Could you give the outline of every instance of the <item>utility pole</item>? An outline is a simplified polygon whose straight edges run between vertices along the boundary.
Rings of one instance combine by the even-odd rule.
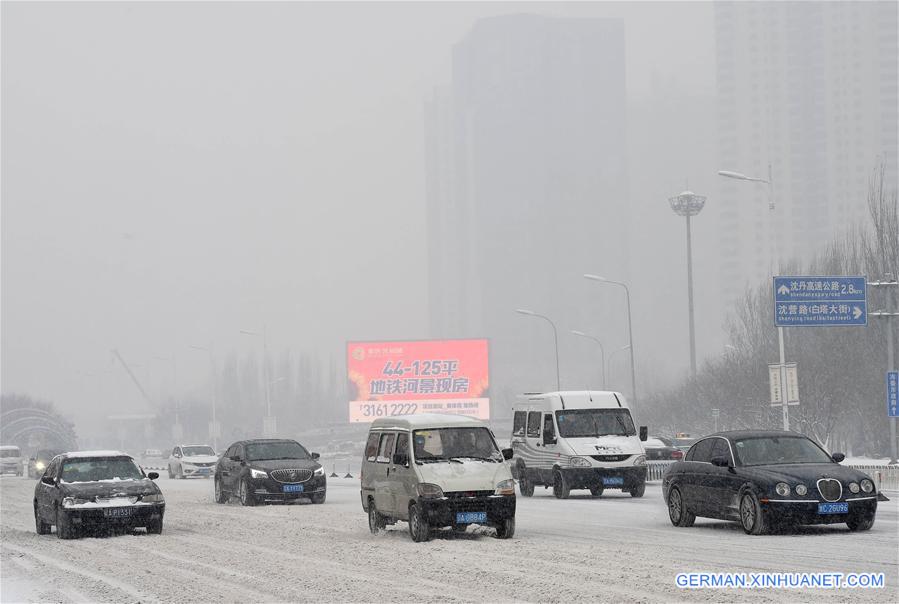
[[[887,297],[890,307],[898,310],[888,311],[881,311],[868,313],[869,316],[877,317],[886,319],[887,357],[887,372],[896,370],[894,355],[894,344],[895,336],[893,328],[896,317],[899,317],[899,310],[893,295],[899,287],[899,283],[894,275],[887,273],[885,281],[875,282],[869,282],[868,286],[879,287],[890,287]],[[890,466],[899,463],[897,459],[897,426],[896,417],[890,417]]]

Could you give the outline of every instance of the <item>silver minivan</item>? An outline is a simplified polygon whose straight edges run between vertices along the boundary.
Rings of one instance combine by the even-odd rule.
[[[516,498],[511,470],[507,461],[512,455],[511,449],[500,450],[490,429],[480,420],[460,415],[440,414],[419,414],[376,419],[371,426],[362,459],[361,490],[362,507],[368,515],[370,531],[376,533],[399,520],[408,522],[411,538],[417,542],[429,540],[432,529],[449,527],[462,533],[470,524],[495,527],[497,537],[504,539],[514,536]]]
[[[20,448],[17,446],[7,445],[5,446],[0,446],[0,473],[13,473],[18,476],[23,476],[23,460]]]

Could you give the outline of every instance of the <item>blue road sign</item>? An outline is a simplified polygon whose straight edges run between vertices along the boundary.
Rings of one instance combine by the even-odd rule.
[[[899,371],[889,371],[886,375],[887,403],[888,417],[899,417]]]
[[[774,278],[775,306],[774,304],[775,325],[781,327],[824,326],[867,326],[866,297],[866,278],[862,276],[783,276]]]

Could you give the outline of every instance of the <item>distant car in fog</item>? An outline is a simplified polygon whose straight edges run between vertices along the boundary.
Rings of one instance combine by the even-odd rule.
[[[18,446],[6,445],[8,446],[0,446],[0,473],[12,473],[18,476],[22,476],[23,472],[23,461],[21,451]]]
[[[29,458],[28,465],[27,474],[29,478],[38,478],[42,475],[53,458],[62,453],[62,451],[50,449],[43,449],[38,451]]]
[[[234,442],[219,459],[214,472],[215,502],[224,503],[234,496],[238,497],[242,505],[249,506],[272,501],[285,501],[307,498],[315,504],[324,503],[326,498],[326,477],[324,469],[318,462],[319,454],[309,452],[298,442],[285,439],[256,439]]]
[[[117,451],[85,451],[64,453],[53,458],[35,488],[33,501],[36,532],[40,535],[50,534],[52,526],[56,526],[58,539],[72,539],[82,533],[115,528],[126,529],[145,526],[148,533],[157,534],[162,532],[165,502],[159,487],[152,481],[159,476],[154,471],[146,475],[130,455]]]
[[[683,458],[684,452],[673,445],[672,441],[660,436],[649,436],[643,444],[647,461],[658,461],[679,460]]]
[[[185,478],[189,476],[201,476],[208,479],[213,473],[215,466],[219,459],[212,447],[208,445],[179,445],[174,447],[168,460],[168,478]]]

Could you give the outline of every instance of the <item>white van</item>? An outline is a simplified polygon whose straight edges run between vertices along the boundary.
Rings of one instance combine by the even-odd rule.
[[[361,505],[368,514],[370,531],[375,533],[398,520],[408,521],[411,538],[417,542],[429,540],[432,528],[452,527],[455,531],[465,531],[471,523],[494,527],[498,538],[511,538],[514,534],[516,501],[511,470],[507,461],[512,455],[512,449],[500,450],[492,433],[484,422],[467,416],[443,414],[419,414],[376,419],[371,426],[363,456],[361,474]]]
[[[0,473],[13,473],[17,476],[23,476],[23,461],[21,452],[19,446],[0,446]]]
[[[551,486],[556,497],[562,499],[568,498],[571,489],[590,489],[592,496],[600,496],[605,488],[619,489],[639,498],[644,495],[646,474],[646,459],[642,443],[647,437],[647,428],[642,426],[638,437],[626,400],[620,393],[604,391],[571,391],[521,395],[513,406],[512,463],[521,494],[528,497],[532,496],[536,485]]]

